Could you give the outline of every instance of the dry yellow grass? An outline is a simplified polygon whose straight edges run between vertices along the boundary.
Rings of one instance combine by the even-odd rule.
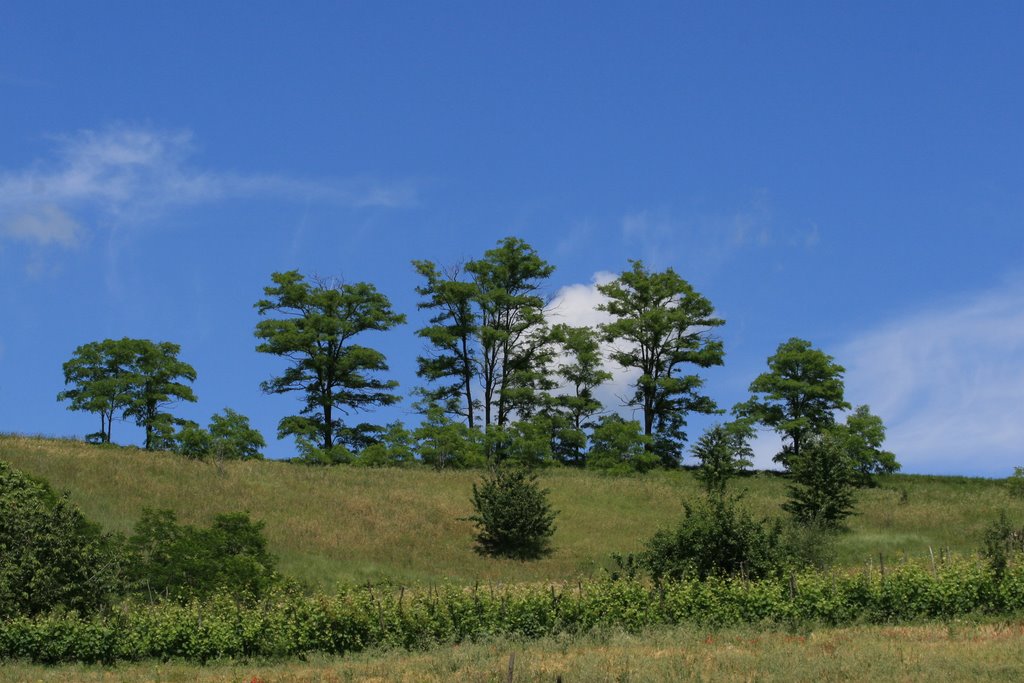
[[[424,683],[453,681],[506,682],[510,655],[515,654],[513,681],[584,681],[590,683],[629,681],[766,681],[1018,681],[1024,674],[1024,624],[959,624],[829,629],[803,634],[747,629],[709,632],[686,628],[651,630],[638,635],[599,633],[579,638],[552,638],[526,643],[502,640],[412,653],[404,651],[367,652],[342,658],[314,658],[304,662],[260,663],[218,663],[204,667],[175,663],[141,663],[108,668],[68,666],[50,668],[10,662],[0,669],[0,681],[78,682],[123,681],[278,683],[364,681]]]

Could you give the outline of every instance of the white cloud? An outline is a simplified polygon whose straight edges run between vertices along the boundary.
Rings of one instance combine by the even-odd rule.
[[[854,404],[866,403],[885,421],[888,428],[887,448],[895,453],[906,471],[937,473],[977,473],[1006,477],[1015,465],[1024,465],[1024,282],[1016,282],[946,306],[898,320],[854,338],[835,354],[847,370],[847,399]]]
[[[58,207],[50,203],[38,207],[32,212],[17,215],[4,225],[0,225],[1,232],[14,239],[29,242],[42,246],[53,244],[64,247],[73,247],[78,243],[81,229],[78,223]]]
[[[75,216],[78,212],[95,212],[116,224],[153,218],[168,208],[242,198],[269,198],[325,202],[354,207],[394,207],[415,202],[415,189],[409,184],[384,185],[368,179],[304,179],[272,174],[246,174],[197,168],[187,163],[194,151],[192,135],[186,131],[170,132],[122,126],[99,131],[83,131],[74,135],[55,138],[56,148],[53,158],[24,169],[0,172],[0,234],[66,247],[74,244],[80,231]]]
[[[557,293],[547,307],[548,319],[555,324],[562,323],[573,326],[586,326],[594,328],[603,323],[611,322],[611,318],[608,313],[598,310],[597,306],[606,301],[606,297],[597,289],[598,285],[606,284],[616,278],[617,274],[605,271],[599,271],[593,275],[591,283],[587,284],[580,283],[564,286]],[[623,399],[629,397],[632,392],[631,388],[640,374],[637,370],[623,368],[612,361],[608,360],[609,351],[615,348],[610,344],[603,344],[603,351],[606,362],[606,369],[614,375],[611,380],[601,385],[595,392],[595,397],[609,410],[621,412],[628,419],[636,419],[631,410],[622,407]]]

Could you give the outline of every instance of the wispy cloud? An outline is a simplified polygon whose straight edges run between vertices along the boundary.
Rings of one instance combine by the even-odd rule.
[[[759,193],[748,206],[736,211],[715,213],[698,213],[680,216],[668,211],[645,210],[625,215],[622,219],[621,233],[624,244],[635,253],[641,253],[644,261],[655,268],[663,268],[670,265],[685,265],[689,273],[695,270],[714,270],[720,267],[735,253],[744,249],[769,246],[773,242],[771,213],[768,198],[764,193]]]
[[[893,322],[859,336],[835,352],[837,359],[847,367],[847,398],[853,403],[867,403],[888,425],[887,448],[895,453],[907,471],[937,473],[979,473],[1006,477],[1015,465],[1024,465],[1024,281],[1017,280],[993,290]]]
[[[52,244],[64,247],[74,247],[79,241],[81,226],[58,206],[51,204],[43,204],[15,215],[7,223],[2,232],[10,238],[43,246]]]
[[[246,174],[204,168],[188,163],[196,150],[190,131],[169,132],[139,127],[118,126],[99,131],[86,131],[54,138],[55,147],[53,156],[23,169],[0,171],[0,235],[40,245],[72,246],[80,240],[85,215],[100,215],[105,222],[124,224],[155,218],[170,208],[244,198],[323,202],[352,207],[395,207],[415,203],[415,188],[409,183],[385,184],[366,179],[305,179],[276,174]]]

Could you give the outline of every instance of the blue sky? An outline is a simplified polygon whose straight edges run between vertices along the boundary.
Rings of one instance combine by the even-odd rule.
[[[94,416],[69,412],[54,399],[63,386],[61,365],[80,343],[121,335],[177,342],[198,373],[198,402],[175,412],[204,423],[225,405],[245,414],[268,436],[270,456],[291,456],[291,442],[273,439],[277,420],[297,407],[295,398],[262,396],[257,385],[282,367],[280,361],[254,352],[254,305],[273,271],[290,269],[375,283],[411,322],[367,342],[384,350],[405,391],[415,386],[416,327],[414,257],[449,262],[476,257],[506,234],[524,238],[557,267],[548,292],[567,321],[594,321],[594,282],[639,257],[655,268],[673,267],[714,302],[723,318],[727,365],[706,372],[708,392],[725,408],[738,401],[778,344],[793,335],[809,339],[847,367],[848,400],[870,405],[889,425],[889,445],[909,472],[1007,475],[1024,462],[1024,125],[1024,6],[1019,3],[853,2],[702,3],[264,3],[0,2],[0,430],[79,436],[97,429]],[[140,430],[119,422],[114,440],[139,444]],[[377,418],[415,420],[406,405]],[[767,437],[757,447],[762,465],[775,447]]]

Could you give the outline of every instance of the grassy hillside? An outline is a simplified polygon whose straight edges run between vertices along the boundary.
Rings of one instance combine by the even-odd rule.
[[[655,529],[671,524],[680,516],[682,500],[700,496],[697,484],[689,472],[656,472],[644,476],[612,477],[567,470],[552,470],[541,475],[558,515],[553,556],[537,562],[523,563],[485,559],[472,552],[472,524],[460,519],[470,514],[470,489],[479,472],[437,472],[426,469],[311,468],[270,461],[215,464],[190,461],[171,454],[10,435],[0,437],[0,457],[23,471],[48,480],[56,489],[67,489],[86,515],[110,530],[129,532],[144,507],[170,507],[186,523],[207,523],[216,513],[245,510],[266,523],[266,534],[284,572],[319,585],[389,577],[399,581],[518,582],[565,580],[599,573],[612,552],[636,550]],[[982,529],[1005,508],[1018,525],[1024,522],[1024,501],[1009,497],[1002,481],[957,477],[891,476],[879,488],[860,492],[850,532],[841,538],[838,561],[849,566],[876,559],[881,551],[892,561],[897,556],[926,557],[930,546],[968,554],[980,546]],[[785,497],[786,481],[772,475],[758,475],[738,481],[748,505],[761,515],[780,515],[779,505]]]

